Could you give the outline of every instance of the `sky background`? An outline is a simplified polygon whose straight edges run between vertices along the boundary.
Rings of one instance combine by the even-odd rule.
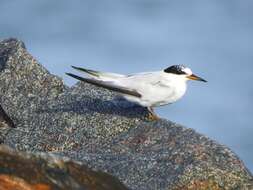
[[[188,90],[184,98],[174,104],[156,109],[157,113],[165,118],[191,128],[216,140],[220,143],[226,145],[239,155],[249,169],[253,172],[253,41],[253,0],[129,0],[75,0],[71,1],[63,0],[21,0],[0,0],[0,39],[15,37],[24,41],[29,52],[52,73],[62,77],[67,85],[73,85],[76,81],[63,74],[71,70],[70,65],[80,66],[92,69],[126,74],[146,71],[159,70],[175,64],[183,64],[191,68],[195,73],[208,80],[208,83],[190,82]]]

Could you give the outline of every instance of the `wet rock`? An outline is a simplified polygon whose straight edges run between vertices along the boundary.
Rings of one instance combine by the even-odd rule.
[[[71,190],[69,189],[77,190],[127,190],[127,188],[115,178],[103,172],[93,171],[84,165],[71,161],[66,158],[59,158],[53,155],[45,153],[38,153],[34,154],[15,151],[5,146],[0,145],[0,190]]]
[[[36,61],[26,50],[23,43],[15,39],[9,39],[0,42],[0,62],[2,70],[0,74],[0,87],[1,103],[9,117],[13,120],[17,128],[0,129],[1,136],[4,143],[18,150],[50,152],[59,156],[67,156],[74,160],[79,161],[94,169],[98,169],[109,173],[116,177],[131,189],[145,190],[152,189],[208,189],[252,189],[252,175],[237,156],[228,148],[190,129],[166,120],[161,120],[154,122],[145,121],[147,110],[118,98],[118,94],[84,83],[78,83],[72,87],[65,86],[60,78],[51,74]]]

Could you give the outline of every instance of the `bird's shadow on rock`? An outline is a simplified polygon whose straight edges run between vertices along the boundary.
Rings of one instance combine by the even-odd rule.
[[[114,116],[121,116],[129,118],[144,118],[147,116],[148,112],[147,108],[138,105],[119,97],[115,97],[114,99],[110,100],[105,100],[98,98],[94,98],[89,96],[85,96],[80,100],[72,99],[64,103],[55,104],[54,106],[49,106],[45,105],[44,104],[42,109],[37,110],[37,113],[57,113],[61,112],[64,113],[69,112],[76,113],[82,115],[92,115],[93,113],[108,114]]]

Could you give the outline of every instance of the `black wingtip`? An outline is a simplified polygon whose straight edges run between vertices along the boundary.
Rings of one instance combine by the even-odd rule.
[[[65,73],[66,75],[71,76],[71,73]]]
[[[126,94],[140,98],[141,96],[141,94],[140,94],[134,90],[130,90],[123,87],[118,86],[109,84],[105,82],[92,79],[86,78],[81,77],[71,73],[65,73],[65,74],[74,78],[80,81],[83,81],[94,85],[97,86],[105,88],[111,90],[121,93]]]
[[[71,66],[72,68],[77,70],[80,71],[85,72],[91,74],[93,73],[91,72],[96,72],[88,69],[86,69],[81,67]]]
[[[65,73],[65,74],[74,78],[79,79],[79,76],[75,75],[71,73]]]
[[[84,70],[85,70],[85,69],[71,65],[72,68],[80,71],[81,69],[81,71]]]
[[[65,74],[74,78],[77,78],[74,76],[77,76],[71,73],[65,73]]]
[[[72,68],[77,69],[78,67],[71,65]]]

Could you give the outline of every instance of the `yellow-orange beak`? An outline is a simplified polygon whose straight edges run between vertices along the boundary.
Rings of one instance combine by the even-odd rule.
[[[208,82],[202,78],[197,76],[193,74],[186,77],[191,80],[195,80],[204,82]]]

